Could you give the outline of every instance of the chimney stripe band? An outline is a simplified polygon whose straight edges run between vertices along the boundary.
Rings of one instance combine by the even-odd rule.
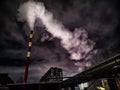
[[[32,42],[29,42],[29,47],[33,46],[32,45]]]
[[[30,57],[31,52],[29,50],[27,53],[27,57]]]
[[[24,80],[23,83],[27,83],[28,71],[30,59],[31,52],[32,42],[33,35],[33,31],[30,31],[29,38],[28,49],[26,59],[26,64],[24,76]]]
[[[31,32],[29,38],[32,38],[33,36],[33,34]]]

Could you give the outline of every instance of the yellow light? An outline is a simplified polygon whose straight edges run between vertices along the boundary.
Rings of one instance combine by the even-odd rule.
[[[27,57],[30,57],[30,51],[27,52]]]
[[[29,46],[32,46],[32,42],[29,42]]]
[[[97,86],[97,89],[100,90],[104,90],[106,89],[100,86]]]
[[[32,38],[33,36],[33,34],[30,34],[29,38]]]

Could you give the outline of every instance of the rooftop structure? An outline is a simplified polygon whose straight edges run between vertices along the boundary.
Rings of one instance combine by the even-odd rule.
[[[59,82],[63,81],[63,78],[62,69],[55,67],[51,67],[40,80],[40,82]]]

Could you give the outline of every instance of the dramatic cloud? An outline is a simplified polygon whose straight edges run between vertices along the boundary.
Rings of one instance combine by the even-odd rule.
[[[81,59],[85,59],[86,55],[92,50],[93,50],[94,46],[94,42],[88,39],[88,37],[87,32],[83,29],[79,28],[75,29],[75,31],[73,33],[66,29],[62,24],[63,23],[61,23],[54,19],[52,13],[48,12],[45,8],[43,4],[43,3],[36,2],[30,1],[27,2],[20,6],[19,11],[18,9],[19,13],[19,20],[23,21],[27,21],[29,24],[31,30],[35,29],[34,28],[34,25],[35,21],[37,18],[42,21],[45,26],[46,27],[48,32],[52,34],[54,38],[55,37],[61,39],[61,44],[71,55],[71,59],[79,60]]]
[[[30,30],[34,28],[33,47],[32,46],[31,55],[30,66],[29,71],[28,82],[32,83],[33,82],[39,82],[40,77],[51,67],[55,67],[54,66],[62,68],[65,76],[71,76],[84,70],[100,62],[106,58],[114,55],[120,52],[120,39],[119,35],[120,33],[119,20],[120,16],[119,11],[118,4],[117,0],[102,0],[98,1],[94,0],[66,0],[68,1],[62,0],[39,0],[44,3],[44,5],[36,2],[31,4],[26,7],[24,0],[11,0],[13,1],[6,0],[2,0],[0,4],[0,22],[1,26],[0,33],[0,72],[8,72],[11,78],[18,82],[22,82],[25,64],[27,49],[28,41],[28,37]],[[18,9],[23,10],[20,16],[24,15],[21,19],[20,17],[19,20],[26,21],[22,23],[18,21]],[[36,18],[36,14],[41,17]],[[24,6],[23,8],[19,9],[20,6]],[[41,9],[46,11],[41,12],[40,13]],[[34,7],[38,9],[33,10]],[[35,10],[39,11],[35,13]],[[42,6],[41,8],[38,6]],[[26,20],[27,17],[27,21]]]

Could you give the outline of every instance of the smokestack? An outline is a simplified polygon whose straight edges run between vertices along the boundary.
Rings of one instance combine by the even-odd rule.
[[[28,73],[29,65],[31,52],[32,42],[33,35],[33,31],[31,30],[29,35],[29,39],[28,48],[26,59],[26,63],[24,75],[24,79],[23,83],[26,84],[27,83]]]

